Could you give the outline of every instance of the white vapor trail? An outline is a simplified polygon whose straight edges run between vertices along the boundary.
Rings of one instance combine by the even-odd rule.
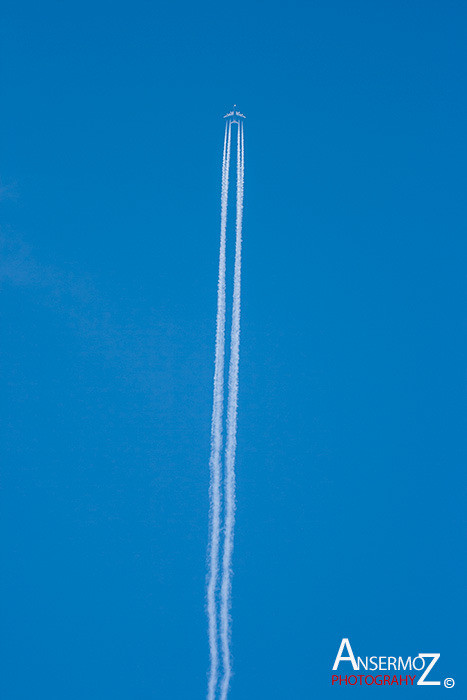
[[[241,261],[244,173],[244,150],[243,123],[239,121],[237,137],[237,182],[236,229],[234,280],[228,386],[227,419],[227,436],[226,440],[224,486],[225,492],[225,518],[224,545],[222,565],[221,600],[220,619],[223,668],[220,696],[221,700],[226,700],[231,677],[230,624],[232,560],[234,538],[235,508],[235,464],[237,421],[238,383],[240,332],[241,279]]]
[[[222,430],[224,395],[225,319],[226,304],[225,299],[226,240],[227,211],[231,138],[231,122],[226,125],[224,141],[222,172],[220,244],[219,258],[218,291],[216,331],[215,362],[211,438],[210,471],[210,510],[208,564],[209,569],[207,591],[208,627],[210,654],[210,668],[208,686],[208,700],[214,700],[218,681],[219,658],[216,601],[216,593],[218,585],[221,505],[221,468]]]

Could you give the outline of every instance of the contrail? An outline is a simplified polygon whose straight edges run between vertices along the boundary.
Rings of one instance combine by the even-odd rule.
[[[209,568],[207,592],[208,630],[210,653],[210,667],[208,687],[208,700],[214,700],[218,681],[219,654],[216,603],[216,592],[218,583],[220,531],[221,495],[221,462],[224,391],[225,322],[225,309],[226,230],[231,138],[231,125],[230,120],[226,125],[224,140],[222,171],[221,206],[221,218],[217,309],[215,359],[212,422],[211,429],[210,478],[210,503],[208,564]]]
[[[235,463],[237,419],[239,351],[240,335],[241,272],[242,225],[243,211],[244,155],[243,123],[239,119],[237,138],[237,183],[236,230],[234,280],[230,350],[230,359],[228,384],[227,421],[227,436],[226,440],[224,485],[225,493],[225,524],[222,569],[221,600],[220,620],[223,664],[223,676],[221,686],[221,700],[226,700],[231,677],[230,628],[231,589],[232,566],[231,566],[234,538],[235,506]]]

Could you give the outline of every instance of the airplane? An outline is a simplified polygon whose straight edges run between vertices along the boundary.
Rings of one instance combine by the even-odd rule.
[[[224,114],[224,119],[229,119],[231,123],[235,123],[240,124],[240,123],[244,118],[245,120],[245,115],[244,115],[238,110],[237,105],[234,104],[232,110],[225,115]]]

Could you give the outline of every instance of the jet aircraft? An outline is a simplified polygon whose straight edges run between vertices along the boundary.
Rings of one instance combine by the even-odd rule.
[[[244,115],[238,110],[237,105],[234,105],[231,111],[224,115],[224,118],[229,120],[232,123],[236,123],[238,124],[245,119],[245,115]]]

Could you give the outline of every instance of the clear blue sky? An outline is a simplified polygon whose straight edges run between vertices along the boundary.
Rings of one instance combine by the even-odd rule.
[[[247,116],[242,331],[238,440],[238,506],[234,563],[232,700],[300,700],[363,695],[366,689],[331,689],[330,670],[341,638],[347,635],[360,655],[441,652],[440,675],[457,677],[450,697],[464,697],[465,562],[467,425],[466,64],[467,9],[460,1],[170,2],[30,2],[5,0],[0,27],[2,102],[1,163],[1,257],[2,533],[0,693],[5,700],[190,700],[204,698],[208,657],[204,600],[208,502],[208,463],[214,343],[223,113],[236,101]],[[426,696],[448,691],[425,687]]]

